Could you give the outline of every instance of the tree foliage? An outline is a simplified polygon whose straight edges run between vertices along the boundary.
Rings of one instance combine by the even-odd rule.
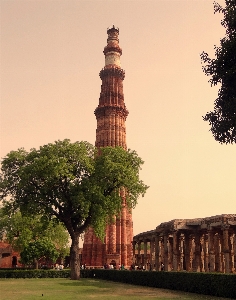
[[[7,207],[0,208],[0,239],[4,239],[11,244],[14,250],[21,252],[25,252],[25,249],[29,247],[29,245],[37,245],[42,242],[46,239],[53,245],[57,257],[63,258],[69,254],[69,236],[67,231],[62,223],[55,218],[49,220],[46,216],[38,215],[31,216],[27,215],[22,215],[20,211],[12,212],[7,209]],[[25,260],[24,260],[24,263],[30,263]],[[44,258],[49,259],[49,256]],[[34,259],[37,260],[36,256]]]
[[[111,221],[114,215],[118,216],[124,203],[130,208],[136,205],[138,197],[146,192],[147,187],[139,178],[139,171],[143,162],[136,152],[130,150],[126,151],[120,147],[110,147],[100,148],[98,153],[95,147],[87,142],[78,142],[72,143],[68,140],[64,140],[42,146],[39,150],[33,149],[29,152],[24,149],[10,152],[2,161],[0,188],[0,196],[13,210],[20,208],[22,212],[37,213],[50,217],[54,216],[64,224],[70,234],[72,241],[70,254],[73,279],[79,278],[79,267],[78,248],[79,236],[89,226],[93,227],[95,232],[100,238],[104,237],[106,224]],[[125,193],[125,199],[120,197],[122,189]]]
[[[25,264],[35,264],[37,269],[38,267],[38,261],[43,258],[44,259],[48,259],[52,261],[53,262],[55,262],[59,255],[59,253],[56,249],[54,244],[53,243],[50,239],[46,237],[42,237],[42,238],[36,240],[28,243],[24,248],[24,250],[20,253],[21,257],[21,262]]]
[[[226,29],[226,36],[220,40],[220,47],[215,46],[215,58],[211,59],[206,52],[201,53],[201,58],[203,65],[203,70],[207,76],[211,76],[209,82],[213,85],[221,84],[221,87],[218,93],[218,96],[214,103],[214,111],[209,112],[202,118],[206,121],[208,121],[211,126],[211,131],[216,141],[223,143],[236,143],[236,0],[225,0],[225,7],[220,6],[218,3],[214,2],[214,12],[219,12],[223,14],[223,19],[221,22],[222,26]]]

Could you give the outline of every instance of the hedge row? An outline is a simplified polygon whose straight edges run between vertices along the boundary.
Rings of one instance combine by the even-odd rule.
[[[145,286],[168,289],[177,290],[188,292],[222,297],[236,299],[236,275],[232,274],[208,273],[172,272],[158,272],[114,270],[94,269],[88,270],[81,270],[81,278],[97,278],[119,282],[127,283],[137,285]],[[6,269],[0,269],[0,278],[70,278],[70,270],[38,270]]]
[[[208,273],[201,273],[193,272],[195,273],[185,272],[165,272],[129,271],[109,270],[96,269],[92,270],[84,270],[83,277],[93,277],[137,285],[176,290],[214,296],[236,299],[236,275],[232,274]]]
[[[37,270],[33,270],[13,269],[4,269],[6,270],[1,269],[0,272],[0,278],[69,278],[70,276],[70,270],[45,270],[41,269]]]

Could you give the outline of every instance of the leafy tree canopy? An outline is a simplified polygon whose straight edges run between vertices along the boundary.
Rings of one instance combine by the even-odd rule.
[[[225,0],[225,7],[220,6],[218,3],[214,2],[214,12],[219,12],[223,14],[223,19],[221,22],[222,26],[226,28],[226,36],[220,40],[220,47],[215,46],[215,58],[211,59],[206,52],[201,53],[201,58],[203,65],[203,70],[207,76],[212,77],[209,81],[212,85],[216,85],[220,83],[221,87],[218,93],[218,96],[214,103],[214,111],[208,113],[202,118],[206,121],[208,121],[211,126],[211,131],[216,141],[223,143],[236,143],[236,0]]]
[[[74,268],[72,279],[78,279],[79,265],[78,251],[79,235],[89,226],[93,227],[95,232],[100,238],[104,237],[106,224],[111,221],[114,214],[118,216],[124,203],[130,208],[136,205],[138,197],[145,194],[147,187],[139,178],[139,171],[143,162],[135,151],[127,151],[120,147],[110,147],[100,148],[98,153],[95,147],[87,142],[78,142],[72,143],[68,140],[64,140],[42,146],[39,150],[33,149],[29,152],[24,149],[10,152],[2,161],[0,187],[0,196],[13,210],[20,208],[22,212],[37,213],[50,217],[54,216],[64,224],[72,238],[71,253],[71,268]]]
[[[7,210],[7,206],[0,209],[0,239],[4,239],[12,245],[15,250],[22,252],[29,244],[42,239],[46,238],[52,242],[60,257],[64,257],[69,254],[69,236],[67,231],[64,225],[55,218],[49,220],[46,216],[38,215],[31,216],[27,215],[22,216],[21,212],[17,211],[12,213]]]
[[[30,242],[29,243],[24,249],[21,253],[21,262],[25,264],[33,264],[33,262],[36,266],[37,269],[38,267],[38,261],[42,258],[51,259],[54,263],[59,256],[59,252],[56,250],[55,246],[49,238],[43,237],[43,238]]]

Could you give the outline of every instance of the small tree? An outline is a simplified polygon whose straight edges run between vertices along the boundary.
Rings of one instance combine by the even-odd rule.
[[[29,242],[29,243],[20,254],[21,256],[21,262],[25,264],[33,264],[36,269],[38,269],[38,264],[39,260],[43,258],[47,260],[47,259],[51,260],[55,262],[59,255],[59,253],[56,249],[54,243],[53,245],[52,241],[47,238],[42,238],[35,240],[37,241]]]
[[[55,218],[55,217],[50,220],[45,216],[39,215],[33,215],[35,216],[24,215],[23,217],[20,211],[12,212],[6,206],[0,209],[0,239],[4,239],[11,244],[15,251],[24,252],[26,247],[27,249],[31,243],[32,246],[37,241],[46,239],[52,243],[55,250],[56,250],[57,256],[62,258],[69,254],[69,235],[64,225]],[[34,262],[38,262],[36,256]]]
[[[221,87],[218,93],[218,97],[215,101],[214,111],[207,113],[203,118],[204,120],[209,122],[211,126],[211,130],[215,140],[221,143],[236,143],[236,0],[225,0],[225,9],[214,1],[214,11],[217,12],[223,13],[223,19],[221,23],[226,29],[226,36],[220,40],[220,46],[215,48],[215,56],[217,57],[211,60],[206,52],[201,53],[201,58],[203,65],[203,70],[207,76],[211,76],[210,82],[212,86],[221,83]]]
[[[146,192],[147,187],[139,178],[139,171],[143,162],[134,151],[126,151],[120,147],[114,148],[110,147],[100,148],[98,154],[96,148],[87,142],[79,142],[71,143],[69,139],[42,146],[39,150],[33,149],[29,152],[23,149],[10,152],[2,161],[0,188],[1,199],[7,201],[15,209],[19,207],[22,211],[44,214],[48,216],[55,216],[65,225],[71,237],[72,242],[70,252],[71,279],[80,279],[79,237],[89,225],[93,227],[95,232],[100,238],[104,237],[106,224],[110,221],[114,215],[119,215],[123,203],[119,193],[121,188],[126,190],[126,204],[130,209],[136,205],[138,197]]]

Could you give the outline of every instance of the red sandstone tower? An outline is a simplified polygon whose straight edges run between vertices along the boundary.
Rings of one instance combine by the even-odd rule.
[[[119,29],[113,26],[107,30],[108,37],[106,46],[103,52],[105,56],[105,67],[101,70],[99,74],[102,81],[101,90],[98,107],[94,111],[97,121],[96,140],[95,147],[116,146],[120,146],[127,150],[126,139],[126,132],[125,123],[128,112],[124,103],[123,84],[125,73],[120,64],[120,57],[122,54],[122,50],[119,45]],[[132,256],[133,225],[131,212],[125,207],[125,198],[122,203],[124,203],[120,217],[115,219],[115,223],[106,227],[106,236],[104,241],[99,240],[95,235],[91,227],[85,232],[82,258],[82,263],[88,266],[103,266],[107,264],[130,266],[132,263]]]

